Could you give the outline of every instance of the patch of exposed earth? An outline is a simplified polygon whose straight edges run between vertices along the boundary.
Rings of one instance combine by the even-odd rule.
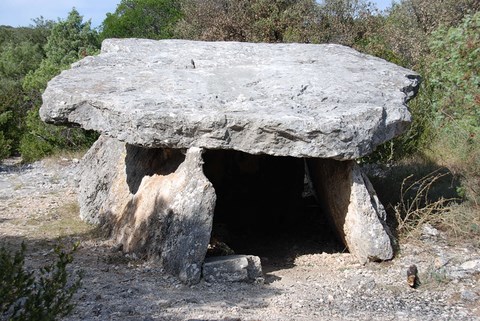
[[[422,240],[401,245],[396,258],[389,262],[359,265],[349,253],[318,253],[302,250],[302,244],[292,244],[285,261],[262,256],[266,284],[249,284],[239,283],[221,284],[202,282],[193,286],[187,286],[163,272],[160,267],[113,250],[109,241],[96,236],[93,227],[78,220],[78,206],[76,202],[76,181],[78,160],[58,159],[38,162],[27,166],[19,166],[10,160],[0,166],[0,243],[13,248],[24,240],[29,248],[27,260],[29,266],[39,266],[51,257],[51,246],[60,239],[64,242],[81,241],[71,268],[84,271],[83,283],[75,298],[77,307],[65,320],[319,320],[480,320],[480,248],[468,243],[451,245],[443,235],[427,230]],[[406,284],[406,270],[412,263],[418,267],[421,284],[414,290]]]

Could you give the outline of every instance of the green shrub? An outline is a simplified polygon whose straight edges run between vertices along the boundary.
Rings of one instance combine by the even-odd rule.
[[[25,267],[25,252],[26,248],[23,243],[21,249],[13,255],[8,251],[4,247],[0,248],[0,320],[53,320],[66,315],[72,310],[74,306],[71,302],[72,297],[80,286],[81,279],[81,275],[78,273],[72,281],[66,267],[73,261],[73,253],[77,248],[76,244],[72,250],[65,252],[59,245],[54,249],[57,256],[56,261],[39,269],[38,273],[31,271],[27,271]]]
[[[431,56],[428,70],[433,91],[432,109],[436,114],[437,125],[455,120],[462,119],[462,122],[468,121],[472,126],[480,126],[480,93],[479,89],[480,83],[480,12],[473,15],[466,16],[461,25],[447,29],[441,28],[434,32],[430,41]]]
[[[2,125],[6,124],[11,118],[11,113],[12,112],[8,111],[6,112],[0,113],[0,160],[9,156],[11,152],[11,139],[9,139],[4,135]]]
[[[77,150],[82,149],[92,144],[98,136],[94,133],[77,128],[71,128],[46,124],[40,119],[38,111],[42,102],[41,95],[45,89],[48,81],[65,69],[69,68],[70,64],[88,55],[97,54],[99,45],[97,31],[91,28],[91,21],[83,22],[83,17],[73,8],[66,20],[57,22],[52,28],[44,47],[46,56],[35,71],[30,71],[25,77],[23,83],[23,89],[27,94],[32,105],[26,114],[25,129],[21,139],[19,148],[23,161],[28,162],[36,160],[49,155],[59,150]]]
[[[93,144],[98,137],[98,134],[92,131],[86,131],[80,128],[74,128],[63,126],[57,126],[44,123],[40,118],[38,114],[38,108],[34,108],[28,112],[26,123],[28,130],[21,139],[20,146],[21,155],[24,162],[29,162],[37,160],[61,150],[80,150]]]
[[[70,64],[88,55],[97,54],[100,43],[97,30],[92,29],[89,21],[83,23],[83,17],[73,8],[66,20],[56,22],[39,19],[35,20],[36,27],[30,28],[15,28],[0,26],[0,159],[20,153],[25,161],[31,161],[41,158],[58,150],[82,148],[94,141],[96,135],[77,129],[70,129],[63,127],[55,128],[42,122],[38,116],[38,109],[42,103],[41,96],[47,85],[48,81],[65,69],[69,68]]]
[[[139,38],[162,39],[172,38],[175,24],[180,18],[182,14],[180,10],[179,0],[123,0],[118,4],[114,13],[108,13],[102,25],[102,31],[101,36],[103,39],[108,38]]]
[[[426,70],[430,81],[429,85],[430,95],[430,138],[426,150],[427,154],[433,159],[462,176],[463,192],[468,200],[474,202],[478,207],[480,202],[480,192],[478,188],[480,181],[480,49],[480,12],[471,15],[467,15],[457,27],[440,28],[433,33],[429,43],[432,54],[428,57],[429,64]]]

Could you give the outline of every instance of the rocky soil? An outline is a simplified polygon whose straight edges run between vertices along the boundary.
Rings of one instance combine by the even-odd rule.
[[[440,232],[426,225],[421,239],[401,245],[396,258],[389,262],[359,265],[350,254],[338,252],[332,253],[305,251],[302,244],[293,244],[282,261],[275,257],[262,257],[266,284],[221,284],[202,282],[193,286],[184,285],[174,278],[163,273],[161,268],[115,250],[109,242],[96,234],[94,228],[77,219],[78,209],[76,202],[76,179],[78,159],[56,159],[39,162],[26,166],[18,166],[15,161],[10,160],[0,166],[0,244],[15,248],[23,240],[29,247],[27,265],[34,267],[42,264],[51,257],[51,245],[60,240],[65,243],[81,241],[71,268],[84,271],[83,284],[76,296],[77,307],[65,320],[304,320],[480,320],[480,248],[467,240],[462,244],[453,244]],[[418,267],[420,284],[415,290],[407,285],[407,269],[412,263]]]

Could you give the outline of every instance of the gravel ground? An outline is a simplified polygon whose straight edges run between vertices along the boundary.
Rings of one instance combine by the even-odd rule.
[[[41,265],[49,256],[51,244],[59,237],[73,241],[80,240],[81,244],[71,268],[84,271],[83,285],[75,297],[78,306],[66,320],[309,320],[480,320],[480,248],[467,242],[451,244],[439,231],[426,228],[422,239],[402,245],[395,259],[389,262],[359,265],[349,253],[305,253],[298,244],[284,263],[262,256],[266,284],[219,284],[203,282],[193,286],[184,285],[175,278],[165,274],[159,266],[115,251],[108,240],[93,236],[92,227],[78,221],[75,189],[78,160],[72,159],[45,160],[20,168],[13,159],[0,165],[0,243],[14,245],[24,240],[29,244],[28,262],[30,266]],[[421,284],[415,290],[406,284],[406,271],[412,263],[418,267]]]

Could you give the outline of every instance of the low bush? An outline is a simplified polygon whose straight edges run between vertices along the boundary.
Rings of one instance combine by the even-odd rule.
[[[456,175],[444,167],[433,166],[434,163],[423,162],[417,158],[413,161],[397,163],[384,172],[384,177],[372,177],[372,182],[379,192],[379,197],[385,205],[390,218],[391,226],[396,229],[396,235],[401,239],[417,239],[421,237],[423,227],[426,223],[445,233],[451,241],[467,239],[476,244],[480,243],[480,207],[464,194],[465,179]]]
[[[28,271],[25,265],[25,256],[26,246],[22,244],[21,249],[13,254],[2,246],[0,249],[0,320],[55,320],[68,314],[73,309],[74,305],[71,301],[72,297],[80,286],[81,280],[81,274],[79,273],[72,278],[71,273],[67,271],[67,267],[72,261],[77,245],[74,246],[72,250],[64,251],[61,246],[55,247],[54,251],[57,256],[56,261],[41,268],[37,271]]]
[[[412,180],[413,174],[405,178],[402,183],[400,193],[400,201],[394,207],[395,215],[398,225],[397,230],[400,236],[407,237],[413,233],[418,231],[421,226],[426,223],[431,223],[437,217],[445,214],[448,210],[448,204],[455,200],[454,198],[447,199],[442,196],[433,198],[430,194],[432,187],[442,178],[449,174],[445,172],[435,171],[417,180]]]

